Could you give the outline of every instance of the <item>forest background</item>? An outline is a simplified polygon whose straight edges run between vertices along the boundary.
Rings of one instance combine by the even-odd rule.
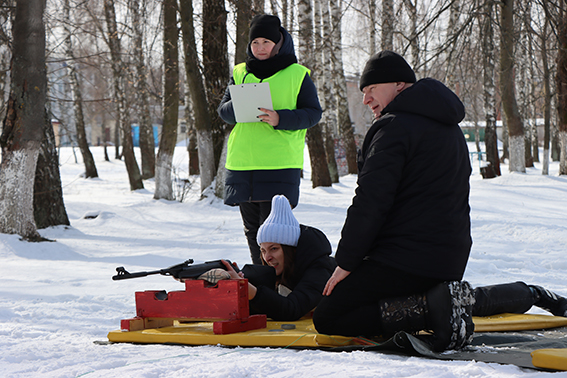
[[[28,240],[43,240],[36,229],[69,223],[62,196],[57,148],[64,142],[78,147],[85,166],[85,179],[99,176],[89,148],[94,144],[104,145],[105,159],[110,159],[109,149],[114,151],[113,159],[124,159],[131,190],[144,189],[144,180],[155,181],[154,199],[182,200],[185,182],[171,164],[174,149],[183,133],[189,153],[189,175],[199,175],[202,197],[222,196],[226,139],[232,128],[221,121],[215,111],[226,87],[233,65],[244,60],[250,19],[258,13],[277,14],[293,36],[299,61],[311,69],[324,111],[322,121],[307,133],[313,187],[328,186],[340,181],[336,150],[344,151],[346,173],[356,173],[356,142],[364,135],[355,135],[348,103],[347,80],[355,81],[366,60],[378,50],[393,49],[406,57],[420,78],[433,77],[445,82],[466,103],[467,123],[475,129],[476,155],[484,158],[482,177],[500,176],[500,161],[508,158],[510,171],[523,172],[542,158],[542,174],[549,174],[549,160],[559,160],[559,175],[567,175],[567,0],[515,0],[449,0],[429,1],[409,0],[270,0],[200,0],[1,0],[0,5],[0,95],[2,116],[0,183],[0,233],[18,234]],[[134,143],[139,144],[141,160],[134,155]]]

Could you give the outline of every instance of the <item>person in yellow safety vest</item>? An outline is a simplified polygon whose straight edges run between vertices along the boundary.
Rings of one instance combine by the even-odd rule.
[[[280,20],[277,16],[267,15],[257,15],[251,21],[246,61],[235,66],[228,85],[250,83],[269,82],[274,110],[259,108],[264,113],[258,117],[258,122],[244,123],[236,123],[231,97],[228,87],[217,110],[219,115],[226,123],[235,125],[229,137],[226,162],[227,174],[225,184],[224,203],[231,206],[239,206],[253,264],[261,264],[260,250],[256,238],[259,227],[269,215],[271,207],[271,200],[274,195],[286,195],[293,209],[298,204],[301,173],[303,161],[306,130],[319,122],[322,112],[315,86],[310,77],[310,69],[298,64],[291,35],[281,26]]]

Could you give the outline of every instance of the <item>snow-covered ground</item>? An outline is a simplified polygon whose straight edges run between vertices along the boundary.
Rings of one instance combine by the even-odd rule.
[[[225,258],[243,264],[250,262],[238,209],[225,206],[218,200],[199,200],[199,184],[196,178],[185,202],[153,201],[153,181],[145,181],[145,189],[131,193],[123,161],[104,162],[102,148],[94,147],[93,152],[100,178],[85,180],[80,176],[84,170],[77,150],[78,164],[70,147],[61,149],[61,170],[65,204],[72,226],[40,230],[41,234],[55,242],[31,243],[20,241],[18,236],[0,234],[0,377],[374,377],[522,377],[545,376],[550,374],[509,366],[468,361],[440,361],[364,352],[344,353],[257,348],[188,347],[164,345],[94,344],[106,340],[107,332],[118,328],[121,319],[135,316],[134,292],[153,289],[182,290],[181,284],[168,277],[157,276],[121,281],[110,280],[118,265],[132,271],[158,269],[192,258],[197,262]],[[509,174],[507,165],[502,167],[503,176],[488,181],[481,178],[477,161],[473,161],[474,174],[471,178],[472,229],[474,245],[465,277],[475,286],[519,280],[540,284],[567,297],[567,177],[558,177],[558,163],[552,163],[549,176],[542,176],[539,164],[524,174]],[[331,188],[311,188],[309,166],[307,162],[299,205],[294,212],[299,221],[319,228],[326,233],[335,248],[356,183],[356,175],[347,176]],[[173,162],[182,177],[187,170],[187,154],[179,147]],[[553,377],[567,377],[567,372],[553,373]]]

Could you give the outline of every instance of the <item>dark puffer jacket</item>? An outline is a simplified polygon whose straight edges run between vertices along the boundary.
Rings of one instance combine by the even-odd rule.
[[[330,277],[336,266],[334,259],[330,256],[332,249],[327,237],[319,230],[305,225],[301,225],[301,234],[298,242],[293,275],[289,281],[289,288],[293,291],[286,297],[279,294],[273,289],[263,286],[258,286],[256,296],[250,302],[250,313],[264,314],[275,320],[294,321],[304,316],[316,307],[322,297],[322,292],[327,281]]]
[[[464,106],[455,94],[440,82],[433,79],[423,79],[403,91],[382,111],[382,115],[373,125],[366,135],[359,157],[358,187],[342,231],[342,236],[335,256],[339,267],[352,272],[365,257],[420,276],[446,280],[460,280],[464,272],[472,243],[470,232],[469,181],[471,168],[466,140],[458,124],[464,117]]]

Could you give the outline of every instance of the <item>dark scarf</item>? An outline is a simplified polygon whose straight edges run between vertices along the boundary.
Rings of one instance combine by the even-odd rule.
[[[259,60],[254,57],[250,49],[250,45],[248,45],[247,49],[246,68],[247,72],[251,73],[259,79],[262,80],[272,76],[279,71],[286,68],[292,64],[297,63],[297,59],[294,53],[290,54],[281,51],[273,57],[265,60]],[[283,37],[289,39],[289,35]]]

